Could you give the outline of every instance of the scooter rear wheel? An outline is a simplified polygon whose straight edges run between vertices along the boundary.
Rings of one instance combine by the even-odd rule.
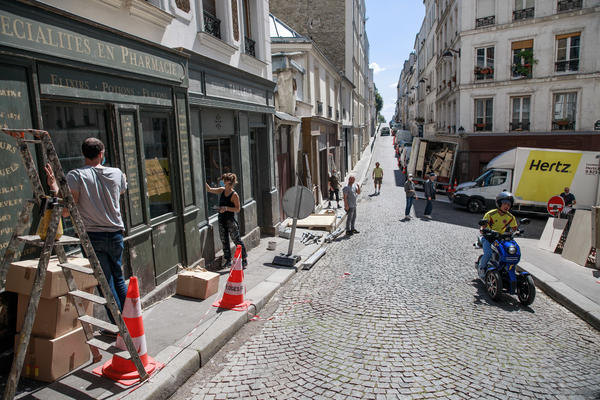
[[[530,274],[525,276],[521,278],[519,283],[517,287],[517,293],[519,301],[525,306],[528,306],[533,303],[536,294],[536,290],[533,279]]]
[[[502,293],[502,281],[500,276],[497,271],[489,271],[486,275],[485,280],[486,290],[488,294],[493,301],[498,301]]]

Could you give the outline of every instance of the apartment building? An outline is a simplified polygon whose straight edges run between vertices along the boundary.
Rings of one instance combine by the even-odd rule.
[[[425,0],[427,13],[425,19],[436,18],[434,46],[435,76],[430,87],[435,93],[435,136],[456,137],[460,143],[458,176],[460,180],[472,179],[499,152],[518,146],[547,147],[573,149],[600,148],[600,143],[595,128],[600,117],[600,69],[598,33],[600,29],[600,0],[436,0],[432,6]],[[424,39],[418,35],[421,41],[415,44],[415,51],[423,52],[421,44]],[[429,74],[420,72],[419,80],[429,81]],[[427,117],[417,114],[414,119]]]
[[[279,189],[281,193],[295,184],[297,174],[302,177],[302,184],[314,188],[315,203],[320,204],[328,195],[328,176],[334,169],[344,177],[347,170],[345,148],[341,139],[342,109],[341,105],[342,77],[331,62],[327,59],[316,43],[296,32],[276,16],[271,15],[271,41],[273,78],[277,83],[275,101],[277,112],[286,114],[276,114],[276,123],[277,129],[275,133],[276,151],[278,165]],[[301,127],[295,122],[301,120]]]
[[[45,0],[22,2],[2,2],[0,6],[1,92],[15,95],[2,97],[1,125],[15,128],[42,128],[51,132],[63,166],[68,170],[83,164],[80,149],[81,140],[89,136],[99,137],[107,146],[107,163],[126,171],[129,187],[124,196],[125,243],[124,264],[126,275],[138,275],[142,296],[172,285],[179,267],[212,262],[221,248],[217,225],[217,197],[206,193],[204,183],[218,186],[220,174],[230,171],[237,173],[242,207],[239,218],[242,234],[248,248],[258,244],[261,232],[273,232],[279,221],[278,195],[275,182],[272,129],[274,108],[270,42],[268,35],[268,0],[150,0]],[[17,206],[5,209],[1,232],[15,219],[18,205],[32,193],[26,185],[19,185],[20,190],[1,195]],[[21,164],[12,144],[2,137],[0,147],[4,162]],[[13,174],[0,176],[0,186],[6,187],[27,181],[22,168]],[[0,244],[7,243],[9,232],[0,236]]]
[[[368,90],[369,86],[368,77],[368,41],[365,30],[366,7],[364,0],[308,0],[304,2],[292,2],[285,0],[271,0],[269,4],[271,12],[285,21],[293,30],[315,42],[322,51],[325,56],[344,77],[342,84],[342,110],[348,114],[343,114],[342,137],[348,150],[348,165],[350,170],[355,165],[362,150],[367,144],[367,140],[370,135],[368,131]]]

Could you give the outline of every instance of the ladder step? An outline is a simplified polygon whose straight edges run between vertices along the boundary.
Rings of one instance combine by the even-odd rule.
[[[61,263],[63,264],[58,264],[60,267],[80,272],[85,274],[92,275],[94,274],[94,271],[90,268],[83,266],[71,263]]]
[[[29,139],[24,139],[23,142],[26,143],[31,143],[35,144],[42,143],[42,141],[41,140]]]
[[[115,325],[108,322],[103,321],[88,315],[84,315],[77,318],[81,321],[111,332],[115,333],[116,334],[120,333],[118,326]]]
[[[114,345],[116,341],[113,339],[103,338],[100,336],[95,336],[94,338],[87,341],[86,343],[90,345],[105,351],[111,354],[116,355],[127,360],[131,359],[131,356],[129,352],[118,348]]]
[[[107,302],[105,298],[83,291],[79,290],[69,292],[70,296],[71,295],[82,299],[90,301],[97,304],[103,305],[107,304]]]
[[[40,239],[39,235],[24,235],[22,236],[17,236],[17,239],[32,245],[43,247],[46,241]],[[62,235],[59,239],[55,241],[54,245],[73,245],[80,244],[79,238]]]

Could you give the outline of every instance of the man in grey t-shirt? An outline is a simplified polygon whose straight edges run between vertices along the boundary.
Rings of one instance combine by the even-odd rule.
[[[360,194],[360,186],[355,183],[355,177],[351,175],[348,179],[348,184],[343,189],[344,207],[347,213],[346,230],[346,235],[350,235],[355,234],[360,232],[355,229],[356,212],[357,200],[357,195]]]
[[[85,158],[85,166],[71,171],[67,175],[67,181],[77,207],[81,215],[92,246],[100,263],[118,306],[122,311],[127,291],[122,270],[123,235],[124,225],[120,208],[120,195],[124,193],[127,188],[126,176],[119,168],[103,167],[105,148],[103,143],[99,139],[91,137],[84,140],[82,144],[82,152]],[[51,167],[47,164],[46,169],[48,184],[51,189],[58,192],[58,187]],[[65,207],[63,216],[68,216],[68,211]],[[109,317],[112,322],[112,317],[109,312]]]

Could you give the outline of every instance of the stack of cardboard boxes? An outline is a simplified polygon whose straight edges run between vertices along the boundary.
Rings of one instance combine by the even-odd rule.
[[[57,260],[51,260],[48,267],[24,364],[22,376],[46,382],[51,382],[87,362],[90,358],[90,351],[82,328],[78,320],[78,316],[72,297],[67,294],[69,290],[65,278]],[[6,290],[18,293],[17,322],[15,340],[15,347],[18,342],[19,334],[25,320],[30,296],[38,265],[38,260],[27,260],[12,263],[7,274],[6,285]],[[87,291],[91,293],[98,282],[93,276],[73,271],[73,276],[78,289]],[[82,258],[70,258],[69,263],[90,267],[88,260]],[[84,301],[87,314],[92,315],[92,303]]]

